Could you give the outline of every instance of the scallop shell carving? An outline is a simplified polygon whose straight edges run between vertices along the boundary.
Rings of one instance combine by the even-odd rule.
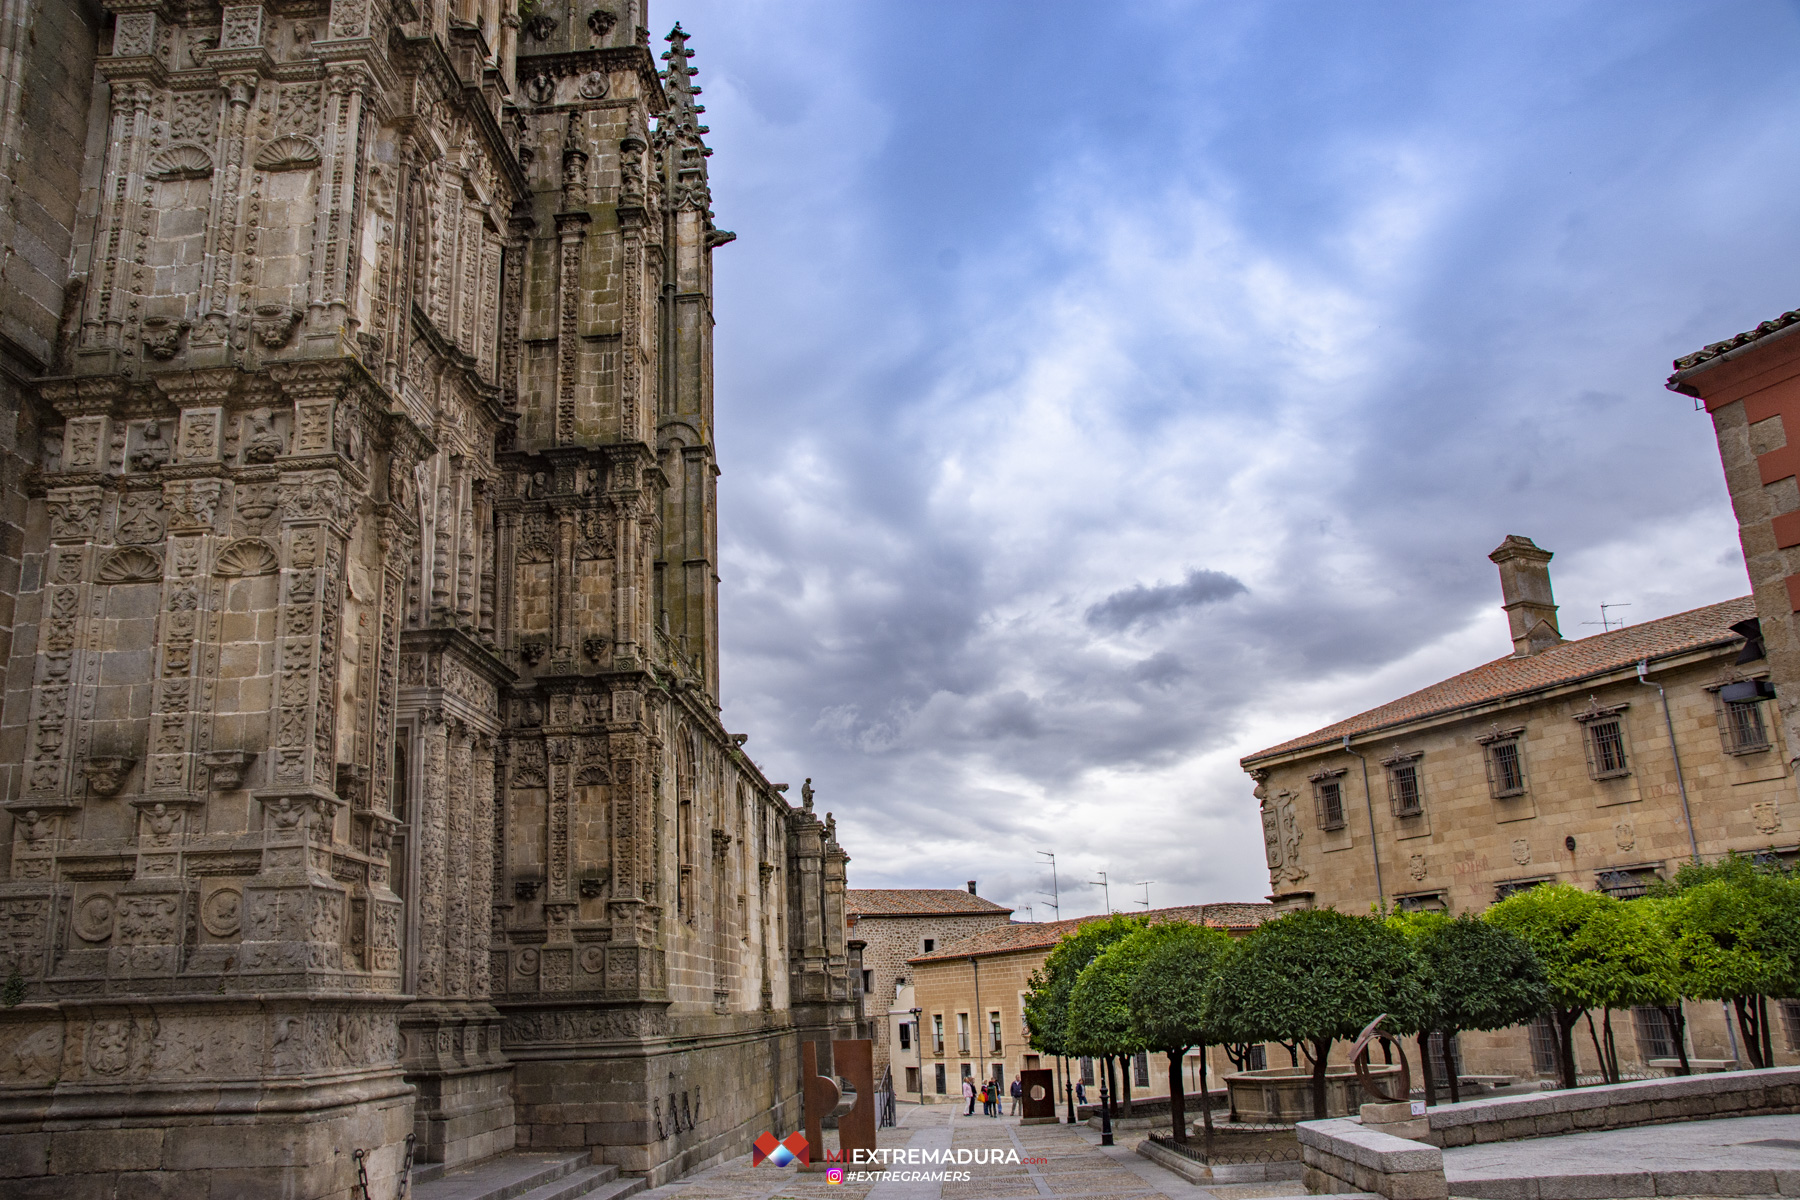
[[[111,584],[156,581],[162,577],[163,569],[162,559],[158,555],[139,547],[128,547],[112,553],[103,561],[95,576],[97,583]]]
[[[277,555],[267,543],[257,539],[242,539],[231,544],[219,555],[215,567],[216,573],[223,576],[256,576],[275,572],[279,566]]]
[[[264,145],[255,156],[254,164],[257,169],[265,171],[276,171],[306,169],[319,165],[321,155],[318,145],[310,139],[296,135],[283,135]]]
[[[148,165],[147,174],[150,179],[164,181],[201,179],[209,177],[214,172],[211,156],[201,147],[191,144],[178,144],[165,149],[154,156]]]

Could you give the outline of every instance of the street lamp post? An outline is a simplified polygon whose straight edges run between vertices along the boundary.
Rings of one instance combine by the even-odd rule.
[[[916,1057],[918,1061],[917,1074],[919,1102],[922,1109],[924,1092],[923,1083],[923,1060],[922,1027],[920,1021],[923,1009],[915,1007],[909,1010],[913,1023],[912,1033]]]
[[[1074,1097],[1074,1087],[1071,1076],[1070,1059],[1064,1055],[1063,1064],[1063,1073],[1068,1111],[1068,1122],[1072,1125],[1077,1124],[1077,1114]]]
[[[1111,1071],[1103,1071],[1100,1075],[1100,1092],[1102,1120],[1102,1129],[1101,1146],[1114,1146],[1113,1130],[1110,1115],[1110,1100],[1107,1085],[1107,1078]]]

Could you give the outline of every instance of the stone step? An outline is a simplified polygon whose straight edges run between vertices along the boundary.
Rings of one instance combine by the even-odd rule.
[[[417,1181],[410,1193],[414,1200],[510,1200],[530,1194],[533,1200],[547,1200],[537,1195],[537,1189],[554,1185],[568,1177],[587,1172],[612,1173],[599,1182],[590,1181],[595,1188],[617,1176],[617,1167],[593,1167],[590,1152],[523,1152],[513,1151],[445,1171],[426,1181]]]
[[[620,1178],[616,1165],[586,1167],[558,1180],[543,1185],[519,1196],[517,1200],[620,1200],[646,1188],[646,1180],[636,1176]]]

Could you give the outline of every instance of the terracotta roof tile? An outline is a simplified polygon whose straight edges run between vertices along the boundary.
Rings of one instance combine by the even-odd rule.
[[[1104,914],[1043,923],[1014,923],[983,931],[926,955],[908,959],[910,963],[946,961],[1026,950],[1048,949],[1084,924],[1108,919]],[[1200,905],[1180,906],[1127,915],[1147,915],[1153,922],[1168,921],[1200,922],[1228,929],[1241,929],[1255,926],[1274,915],[1273,904],[1223,902]]]
[[[1786,328],[1800,321],[1800,310],[1792,310],[1726,340],[1706,345],[1700,350],[1674,360],[1672,366],[1677,374]],[[1669,383],[1674,384],[1676,376],[1671,376]]]
[[[857,917],[879,917],[1010,913],[1014,910],[972,894],[965,889],[949,888],[945,889],[846,889],[846,912]]]
[[[1728,626],[1756,616],[1752,598],[1747,596],[1563,644],[1531,656],[1501,658],[1365,712],[1242,758],[1239,763],[1247,769],[1259,760],[1297,750],[1341,741],[1344,736],[1368,733],[1465,708],[1513,698],[1626,668],[1645,658],[1655,659],[1742,640]]]

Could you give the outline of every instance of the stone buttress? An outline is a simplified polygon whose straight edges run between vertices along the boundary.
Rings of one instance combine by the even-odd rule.
[[[517,1146],[587,1148],[657,1183],[795,1120],[799,1042],[847,1035],[857,1022],[843,918],[844,856],[829,824],[788,803],[719,723],[711,250],[732,238],[714,227],[686,35],[677,27],[658,71],[642,0],[549,0],[522,21],[502,0],[281,0],[217,6],[180,0],[105,0],[58,346],[20,361],[31,429],[12,654],[5,667],[0,973],[23,1003],[0,1009],[0,1176],[29,1196],[105,1177],[310,1198],[392,1194],[408,1160],[458,1163]]]

